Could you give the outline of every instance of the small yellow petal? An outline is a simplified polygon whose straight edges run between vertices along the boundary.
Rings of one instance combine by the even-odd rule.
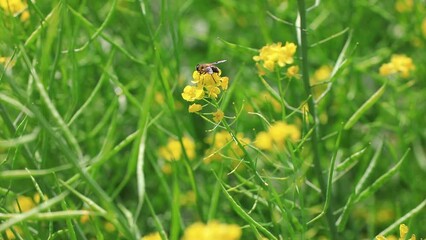
[[[198,104],[193,103],[195,104],[190,105],[188,109],[189,112],[192,113],[197,112],[201,110],[202,110],[202,105]]]

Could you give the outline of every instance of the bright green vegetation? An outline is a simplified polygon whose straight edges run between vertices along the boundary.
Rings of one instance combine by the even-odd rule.
[[[162,239],[181,239],[191,223],[216,221],[241,227],[242,239],[371,239],[379,235],[398,234],[398,226],[403,222],[419,238],[426,237],[426,130],[425,126],[426,92],[426,7],[424,1],[320,1],[317,7],[313,1],[242,0],[82,1],[27,1],[27,12],[18,11],[13,15],[0,0],[0,240],[20,236],[24,239],[139,239],[148,233],[161,232]],[[227,59],[219,66],[230,85],[198,113],[188,113],[189,103],[182,98],[183,89],[192,81],[195,64]],[[259,75],[262,63],[253,61],[262,47],[278,42],[298,45],[292,63]],[[226,116],[217,124],[212,115],[219,108]],[[290,66],[299,66],[296,77],[285,75]],[[393,60],[413,62],[398,69]],[[379,69],[397,72],[391,75],[379,74]],[[295,25],[300,10],[300,24]]]

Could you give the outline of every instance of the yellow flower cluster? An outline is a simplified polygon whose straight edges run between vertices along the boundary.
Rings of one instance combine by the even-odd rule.
[[[243,151],[233,139],[229,132],[225,131],[220,131],[209,137],[205,140],[211,147],[207,152],[206,157],[204,160],[205,163],[209,163],[215,160],[221,160],[222,158],[221,153],[220,155],[221,150],[224,150],[223,153],[228,156],[234,156],[241,157],[245,154]],[[248,145],[251,141],[249,138],[245,137],[243,133],[237,133],[237,138],[240,143],[244,146]]]
[[[254,142],[255,146],[262,150],[273,150],[274,146],[278,148],[285,148],[285,141],[288,139],[295,141],[299,140],[301,135],[300,131],[296,125],[288,124],[282,121],[278,121],[271,125],[267,131],[262,131],[258,133]]]
[[[191,225],[185,230],[182,240],[240,240],[242,233],[241,229],[238,225],[234,224],[226,224],[220,223],[216,221],[212,221],[207,224],[205,224],[198,222]]]
[[[273,71],[276,65],[283,67],[290,64],[294,63],[294,55],[296,51],[297,46],[293,43],[286,42],[286,43],[283,47],[281,42],[273,43],[274,44],[267,45],[261,48],[258,56],[253,56],[253,60],[257,62],[261,62],[263,67],[269,71]],[[293,67],[288,69],[287,75],[293,76],[297,75],[298,69],[297,67]]]
[[[221,75],[221,70],[216,67],[220,71],[211,73],[201,73],[197,70],[192,73],[193,81],[191,82],[196,85],[189,85],[185,87],[181,95],[183,99],[189,102],[194,102],[198,100],[204,100],[208,102],[209,98],[216,101],[221,92],[227,90],[229,82],[229,78],[225,76],[223,78]],[[219,108],[216,112],[212,113],[214,122],[218,123],[224,118],[224,113]],[[191,113],[199,112],[203,109],[203,105],[196,103],[191,104],[187,110]]]
[[[402,240],[406,239],[406,235],[408,234],[409,230],[408,226],[404,225],[406,224],[401,224],[399,227],[400,234],[400,238],[398,239]],[[397,239],[397,238],[393,236],[385,237],[380,235],[376,237],[376,240],[384,240]],[[411,234],[413,235],[407,240],[416,240],[416,238],[415,234]]]
[[[185,87],[182,94],[181,94],[184,100],[191,102],[205,98],[206,96],[209,98],[216,99],[221,92],[221,89],[224,90],[228,89],[229,78],[225,76],[226,77],[221,77],[221,70],[217,73],[215,72],[211,74],[207,73],[201,73],[197,71],[193,71],[193,80],[192,82],[196,84],[195,86],[189,85]]]
[[[182,150],[181,145],[179,141],[175,139],[169,139],[169,140],[166,146],[160,147],[158,151],[159,152],[159,156],[163,158],[168,161],[173,161],[180,160],[182,156]],[[183,145],[187,154],[190,159],[193,159],[195,156],[195,144],[193,140],[187,137],[183,137],[182,139]]]
[[[184,232],[184,234],[181,240],[238,240],[241,238],[242,232],[241,228],[235,224],[227,224],[221,223],[217,221],[212,221],[207,224],[204,224],[200,222],[197,222],[189,226]],[[161,240],[161,236],[160,236],[159,232],[155,232],[142,237],[141,240]]]
[[[410,72],[411,72],[415,69],[415,65],[413,63],[412,59],[404,55],[403,55],[396,54],[391,57],[391,61],[382,65],[379,70],[379,74],[383,76],[387,76],[395,74],[399,74],[400,76],[404,78],[408,78],[410,76]]]
[[[20,21],[25,21],[29,19],[30,15],[28,10],[27,9],[27,4],[24,2],[20,0],[0,0],[0,7],[7,13],[12,15],[16,15],[21,14],[20,19],[22,20]]]

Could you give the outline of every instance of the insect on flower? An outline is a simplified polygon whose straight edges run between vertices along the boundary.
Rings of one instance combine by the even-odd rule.
[[[225,60],[220,60],[215,62],[210,63],[198,64],[196,66],[196,70],[201,74],[207,74],[220,73],[221,70],[215,65],[222,63],[227,61]]]

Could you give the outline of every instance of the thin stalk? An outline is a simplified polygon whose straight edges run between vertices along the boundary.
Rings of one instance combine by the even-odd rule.
[[[319,125],[319,121],[316,114],[316,108],[310,87],[309,77],[308,44],[307,37],[306,30],[307,32],[306,17],[306,6],[304,0],[297,0],[298,4],[300,21],[300,26],[299,33],[300,31],[299,47],[301,51],[301,63],[302,75],[305,91],[308,98],[308,102],[309,112],[313,119],[313,133],[311,137],[312,143],[313,158],[314,164],[314,169],[318,179],[320,185],[322,197],[323,200],[326,201],[327,185],[326,185],[322,174],[323,170],[320,163],[319,146],[320,142]],[[325,212],[330,232],[330,239],[337,239],[337,233],[333,214],[333,208],[331,203],[329,207]]]

